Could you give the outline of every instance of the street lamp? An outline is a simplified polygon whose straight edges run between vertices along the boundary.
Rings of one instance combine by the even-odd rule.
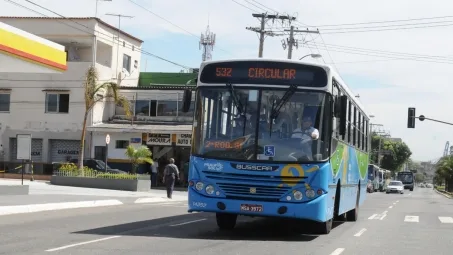
[[[97,18],[98,3],[100,1],[108,2],[106,1],[112,2],[112,0],[95,0],[96,2],[95,14],[95,18]]]
[[[320,58],[323,56],[320,54],[308,54],[304,56],[299,59],[300,60],[301,60],[306,57],[310,57],[309,56],[313,58]]]

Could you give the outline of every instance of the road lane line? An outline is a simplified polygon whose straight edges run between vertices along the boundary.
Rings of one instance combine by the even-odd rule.
[[[77,243],[69,245],[59,247],[46,250],[48,252],[52,252],[62,250],[73,247],[78,246],[94,243],[103,241],[120,237],[121,236],[110,236],[105,238],[97,239],[89,241]]]
[[[329,255],[339,255],[346,249],[342,248],[338,248]]]
[[[356,233],[354,236],[359,237],[367,230],[364,228],[363,229]]]
[[[442,224],[443,223],[451,223],[449,224],[453,223],[453,218],[451,217],[438,217]]]
[[[395,202],[398,203],[400,201],[398,200]]]
[[[369,220],[374,219],[374,217],[375,217],[379,214],[374,214],[367,219],[371,219]]]
[[[392,209],[393,207],[394,206],[389,206],[389,209]]]
[[[205,218],[203,219],[201,219],[190,221],[177,224],[170,225],[170,227],[172,227],[184,225],[193,223],[203,221],[208,219]]]
[[[407,222],[419,222],[419,216],[405,216],[405,217],[404,221]]]
[[[396,201],[395,203],[392,204],[395,205],[396,205]]]
[[[385,214],[381,216],[382,217],[378,219],[380,220],[383,220],[387,215],[388,214]]]

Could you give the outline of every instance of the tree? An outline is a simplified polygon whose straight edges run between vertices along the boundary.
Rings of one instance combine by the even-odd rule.
[[[135,174],[138,168],[139,164],[146,163],[153,164],[153,161],[151,157],[152,153],[148,147],[143,145],[137,148],[131,145],[129,145],[126,149],[125,155],[130,159],[132,165],[132,169],[131,173]]]
[[[449,192],[453,192],[453,155],[450,155],[443,157],[437,162],[436,167],[435,177],[434,177],[436,184],[440,185],[443,182],[445,182],[445,190]]]
[[[124,97],[119,94],[119,85],[113,82],[108,82],[98,85],[98,74],[97,69],[92,65],[87,71],[85,76],[84,87],[84,91],[85,111],[84,115],[79,154],[78,165],[79,172],[83,175],[83,167],[84,151],[86,132],[87,119],[89,114],[95,105],[99,102],[110,99],[114,101],[118,105],[123,106],[126,116],[131,117],[130,105],[129,101]]]
[[[416,175],[415,173],[415,181],[418,183],[423,182],[425,180],[425,176],[421,173],[417,173]]]
[[[373,133],[372,138],[371,147],[372,151],[371,160],[377,164],[378,161],[377,158],[379,147],[379,142],[381,139],[381,151],[388,151],[391,153],[388,155],[383,155],[381,159],[381,167],[385,169],[390,170],[395,172],[400,170],[404,164],[408,161],[412,153],[407,145],[403,142],[395,142],[384,138]]]

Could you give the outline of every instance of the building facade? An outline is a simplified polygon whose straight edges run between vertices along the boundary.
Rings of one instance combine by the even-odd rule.
[[[94,125],[87,128],[93,137],[91,153],[92,158],[105,159],[106,148],[105,139],[106,134],[110,135],[111,141],[108,147],[108,161],[110,166],[126,170],[130,170],[130,165],[125,154],[126,147],[130,144],[147,146],[153,153],[153,159],[158,161],[162,172],[164,163],[170,158],[175,158],[176,163],[181,170],[184,163],[189,160],[191,142],[194,102],[188,114],[181,111],[182,105],[183,90],[188,87],[195,88],[195,80],[197,73],[141,73],[138,88],[122,87],[120,93],[129,99],[132,107],[131,111],[133,118],[128,118],[122,107],[116,106],[114,115],[109,122]],[[142,167],[141,171],[148,171]]]
[[[0,17],[1,22],[28,32],[64,46],[66,54],[67,70],[63,73],[54,73],[42,74],[30,73],[26,70],[22,73],[0,73],[0,90],[9,89],[9,110],[0,113],[3,132],[1,139],[5,153],[5,157],[9,163],[17,162],[15,152],[16,144],[15,135],[21,133],[32,134],[32,158],[35,163],[43,163],[34,170],[38,173],[49,173],[49,163],[59,162],[78,157],[83,119],[85,112],[83,83],[86,72],[90,66],[95,66],[99,75],[99,83],[108,82],[118,82],[124,87],[136,87],[138,82],[142,40],[126,33],[96,18],[69,18],[13,17]],[[105,122],[114,115],[115,107],[105,102],[99,102],[89,114],[87,126]],[[88,143],[93,140],[88,134],[86,148],[86,155],[90,155],[92,146]]]

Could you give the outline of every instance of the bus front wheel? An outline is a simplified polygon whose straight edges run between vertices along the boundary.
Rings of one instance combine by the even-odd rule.
[[[237,219],[237,215],[233,214],[221,213],[216,213],[216,218],[217,224],[220,230],[230,230],[234,228],[236,224]]]

